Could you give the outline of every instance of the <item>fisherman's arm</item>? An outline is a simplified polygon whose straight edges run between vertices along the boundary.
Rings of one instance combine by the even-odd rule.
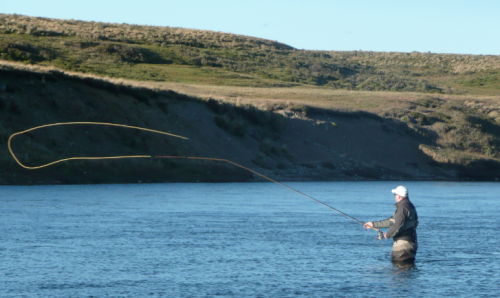
[[[389,218],[384,220],[379,221],[369,222],[365,223],[364,226],[366,228],[389,228],[390,226],[390,221],[392,217]]]
[[[389,228],[390,226],[390,219],[393,217],[380,221],[370,222],[368,222],[364,224],[364,228],[368,229],[375,228]]]

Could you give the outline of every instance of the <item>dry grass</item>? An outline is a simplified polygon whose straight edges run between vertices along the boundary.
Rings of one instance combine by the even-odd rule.
[[[129,24],[124,24],[93,22],[89,22],[74,20],[55,19],[25,16],[21,15],[0,14],[0,32],[19,34],[26,34],[38,36],[75,36],[88,39],[107,40],[126,41],[130,40],[150,43],[164,46],[170,44],[184,44],[190,46],[197,46],[202,45],[206,47],[232,47],[236,46],[266,48],[284,48],[291,49],[291,47],[274,41],[247,36],[206,30],[188,29],[172,27],[144,26]]]
[[[414,52],[410,53],[392,52],[375,52],[365,51],[343,52],[330,51],[330,55],[352,62],[367,63],[373,66],[382,67],[399,67],[403,65],[420,69],[424,72],[433,69],[441,69],[442,71],[451,70],[452,73],[461,74],[473,73],[491,69],[500,69],[500,56],[496,55],[476,55],[454,54],[426,53]]]
[[[416,92],[362,91],[346,90],[339,89],[335,90],[323,87],[309,86],[261,88],[229,86],[221,86],[164,82],[136,81],[117,78],[102,77],[91,74],[67,71],[58,68],[12,62],[0,60],[0,67],[18,69],[29,70],[44,73],[55,71],[61,72],[74,77],[100,79],[120,85],[148,88],[154,90],[171,90],[183,94],[204,99],[211,98],[236,104],[251,104],[257,107],[275,104],[301,104],[330,109],[361,110],[380,113],[396,109],[404,109],[418,100],[429,95]],[[500,109],[500,95],[493,96],[473,95],[450,95],[440,94],[439,98],[453,103],[464,104],[475,109],[492,110]]]

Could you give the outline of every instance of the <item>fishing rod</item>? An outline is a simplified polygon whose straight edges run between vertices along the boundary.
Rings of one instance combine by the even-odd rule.
[[[241,165],[226,159],[202,157],[180,156],[165,156],[143,155],[114,156],[104,157],[75,157],[62,159],[51,162],[40,166],[32,167],[27,166],[21,163],[14,153],[11,147],[11,142],[14,137],[35,130],[48,127],[68,125],[97,125],[121,127],[146,131],[152,132],[188,140],[188,138],[181,136],[161,131],[138,127],[118,124],[98,122],[66,122],[62,123],[55,123],[34,127],[11,135],[8,140],[8,149],[15,161],[23,168],[32,170],[47,167],[64,161],[75,160],[94,160],[113,159],[136,158],[157,158],[180,159],[203,160],[219,161],[226,162],[235,166],[239,167],[259,176],[293,191],[338,213],[361,224],[365,224],[363,222],[341,211],[318,200],[286,185],[270,178],[262,174]],[[369,227],[378,232],[377,239],[383,239],[383,232],[374,227]]]

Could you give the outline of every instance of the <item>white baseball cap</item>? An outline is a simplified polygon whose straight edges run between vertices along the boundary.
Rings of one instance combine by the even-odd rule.
[[[408,195],[408,190],[403,186],[398,186],[397,188],[392,190],[392,193],[400,195],[402,197],[407,197]]]

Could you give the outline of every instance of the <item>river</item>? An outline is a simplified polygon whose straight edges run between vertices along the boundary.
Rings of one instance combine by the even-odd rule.
[[[302,196],[274,183],[87,185],[53,186],[0,186],[0,297],[286,297],[426,297],[435,296],[464,297],[500,297],[500,242],[499,238],[500,183],[406,182],[295,182],[288,185],[362,221],[381,220],[393,214],[395,201],[390,189],[402,184],[407,187],[420,219],[418,231],[419,249],[414,267],[394,266],[389,259],[393,240],[377,240],[375,231],[363,229],[362,225]]]

